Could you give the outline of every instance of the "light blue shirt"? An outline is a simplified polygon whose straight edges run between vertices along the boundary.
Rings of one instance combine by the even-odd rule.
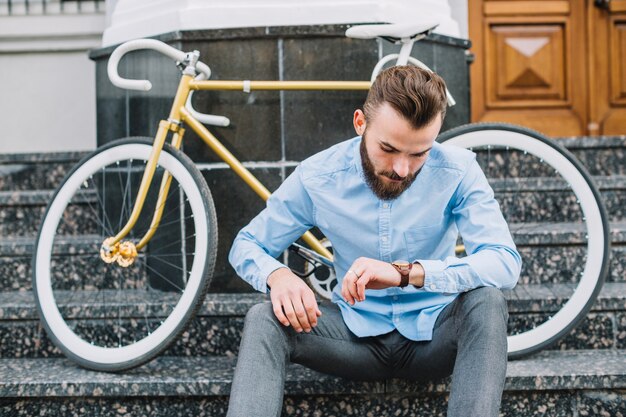
[[[460,293],[479,287],[488,286],[505,289],[514,287],[520,274],[521,259],[492,191],[472,152],[459,148],[435,143],[414,183],[396,199],[388,201],[378,199],[365,182],[359,149],[361,136],[338,144],[303,161],[268,200],[267,207],[237,234],[228,259],[239,275],[259,291],[267,292],[266,278],[275,270],[285,266],[275,258],[308,229],[317,226],[333,244],[335,270],[339,283],[334,289],[332,301],[339,305],[346,324],[355,335],[362,337],[384,334],[396,329],[407,338],[418,341],[431,339],[437,315]],[[341,282],[348,269],[359,256],[387,261],[404,260],[421,263],[425,271],[424,287],[420,289],[413,287],[366,290],[366,300],[351,306],[340,297]],[[456,258],[454,250],[459,232],[465,245],[467,256]]]

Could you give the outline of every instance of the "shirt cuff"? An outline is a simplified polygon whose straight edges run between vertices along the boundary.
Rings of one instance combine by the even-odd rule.
[[[266,293],[268,292],[267,279],[271,273],[278,269],[287,267],[284,264],[274,258],[266,257],[258,265],[260,272],[256,284],[255,289],[261,292]]]
[[[417,260],[413,263],[419,263],[423,268],[425,273],[423,290],[430,292],[450,292],[449,286],[446,279],[444,272],[446,268],[446,264],[444,261],[436,260]]]

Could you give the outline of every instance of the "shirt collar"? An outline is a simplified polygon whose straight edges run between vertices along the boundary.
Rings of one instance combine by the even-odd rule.
[[[360,176],[360,177],[364,179],[364,175],[361,156],[360,152],[360,148],[362,139],[362,136],[355,137],[353,153],[354,151],[353,160],[355,165],[356,171]]]

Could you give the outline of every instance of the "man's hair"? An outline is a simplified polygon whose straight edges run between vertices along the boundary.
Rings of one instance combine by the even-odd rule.
[[[370,120],[376,113],[381,104],[387,103],[400,114],[416,129],[429,125],[435,118],[437,114],[441,114],[443,121],[447,105],[447,99],[444,79],[436,74],[415,66],[394,66],[380,72],[369,90],[363,109],[366,120]]]

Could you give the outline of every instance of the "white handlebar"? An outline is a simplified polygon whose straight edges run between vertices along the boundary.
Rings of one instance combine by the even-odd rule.
[[[128,89],[144,91],[148,91],[153,87],[149,80],[131,80],[120,77],[117,70],[119,62],[124,55],[131,51],[142,49],[153,49],[177,61],[183,61],[187,54],[160,41],[149,39],[139,39],[127,42],[116,48],[110,57],[107,68],[108,75],[112,83],[118,87]]]
[[[178,62],[184,61],[187,57],[186,53],[157,40],[149,39],[138,39],[126,42],[115,49],[109,59],[107,70],[109,78],[114,85],[120,88],[143,91],[149,91],[152,87],[151,81],[145,80],[133,80],[120,77],[118,71],[118,65],[122,57],[129,52],[142,49],[152,49],[165,55]],[[226,126],[230,125],[230,120],[223,116],[203,114],[198,112],[192,107],[191,100],[193,91],[189,95],[186,106],[192,115],[202,123],[211,125]],[[194,64],[196,69],[200,73],[194,78],[197,80],[205,80],[210,78],[211,72],[210,68],[205,64],[199,61]]]

